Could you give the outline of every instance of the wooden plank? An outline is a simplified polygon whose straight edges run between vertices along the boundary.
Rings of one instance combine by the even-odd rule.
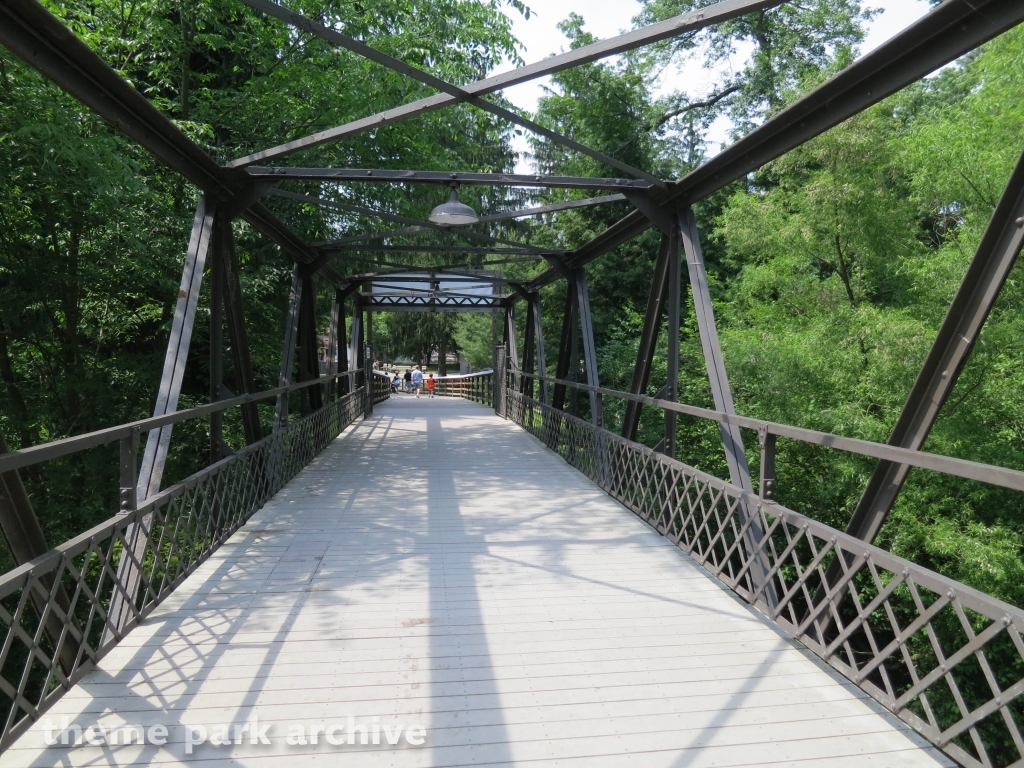
[[[374,416],[348,430],[253,518],[48,714],[80,725],[165,724],[170,732],[166,746],[43,747],[40,722],[0,758],[0,765],[198,765],[309,766],[536,765],[621,766],[627,758],[644,766],[765,765],[827,760],[838,765],[930,766],[951,764],[869,698],[736,599],[669,543],[524,432],[482,406],[455,400],[396,398],[377,407]],[[341,714],[389,723],[415,719],[429,730],[424,746],[287,745],[287,725],[332,722]],[[242,723],[252,715],[273,726],[271,745],[203,746],[185,756],[185,726]]]

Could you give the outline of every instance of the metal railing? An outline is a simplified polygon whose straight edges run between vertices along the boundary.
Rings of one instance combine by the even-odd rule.
[[[0,630],[5,635],[0,655],[0,750],[5,749],[124,637],[347,426],[370,412],[369,391],[364,385],[139,504],[0,577]],[[325,382],[321,379],[204,406],[0,456],[2,472],[112,441],[137,439],[138,430],[202,416],[237,405]],[[390,388],[371,376],[373,401],[379,402],[390,397]],[[120,582],[118,574],[127,570],[135,573],[134,589]],[[120,619],[113,617],[110,604],[116,600],[128,609]],[[346,373],[330,376],[328,380],[350,376]]]
[[[457,397],[493,407],[493,372],[488,370],[471,374],[447,376],[435,378],[436,386],[435,394],[439,396]]]
[[[1024,611],[685,464],[530,397],[520,384],[529,374],[510,372],[503,385],[504,416],[523,427],[683,550],[720,581],[959,763],[968,766],[1017,765],[1024,757],[1020,728],[1024,682]],[[819,433],[771,424],[772,432],[848,450]],[[720,421],[737,419],[766,433],[765,423],[671,403],[677,409]],[[892,448],[853,440],[857,452],[875,455]],[[914,462],[901,455],[896,460],[925,467],[940,458],[918,453]],[[946,458],[962,477],[982,466]],[[657,405],[658,401],[604,389],[602,393]],[[990,482],[1013,480],[1011,469],[992,473]],[[571,381],[562,384],[588,389]]]

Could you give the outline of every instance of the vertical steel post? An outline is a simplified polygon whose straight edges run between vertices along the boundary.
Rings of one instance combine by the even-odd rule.
[[[316,293],[312,277],[307,270],[303,270],[298,334],[300,365],[300,381],[319,380],[318,337],[316,326],[315,305]],[[303,388],[302,402],[306,405],[305,412],[311,412],[317,410],[323,406],[323,394],[319,386]]]
[[[292,382],[296,344],[298,330],[303,283],[300,267],[297,263],[293,267],[293,272],[287,313],[285,323],[282,359],[278,382],[278,388],[289,386]],[[278,431],[288,425],[289,393],[281,393],[277,398],[274,420],[274,431]]]
[[[346,370],[355,370],[359,368],[360,349],[360,340],[362,336],[361,323],[361,314],[359,303],[358,295],[353,297],[353,304],[352,319],[350,325],[350,335]],[[356,392],[356,374],[350,374],[348,378],[350,392]]]
[[[224,294],[228,333],[232,354],[236,384],[243,394],[255,394],[257,390],[252,365],[244,312],[240,270],[235,248],[231,220],[218,218],[218,224],[220,252],[218,258],[224,271]],[[250,445],[261,440],[261,429],[257,404],[253,402],[240,407],[246,443]]]
[[[495,413],[503,418],[507,419],[506,401],[506,393],[505,395],[507,376],[506,369],[506,349],[504,345],[496,345],[494,354],[495,364],[492,383],[494,394],[493,396]]]
[[[587,384],[592,387],[600,387],[599,381],[596,350],[587,282],[584,269],[576,270],[575,281],[577,292],[577,303],[579,314],[582,337],[584,362],[586,369]],[[599,393],[590,391],[591,421],[598,429],[603,427],[602,399]]]
[[[736,414],[716,327],[707,275],[694,214],[690,207],[680,216],[680,227],[703,352],[716,411],[727,414]],[[766,554],[761,546],[764,534],[757,510],[750,504],[742,501],[738,507],[743,525],[748,525],[745,542],[751,562],[750,572],[754,587],[771,607],[777,602],[773,586],[766,578],[769,568]],[[738,426],[719,423],[732,484],[752,493],[752,486],[741,433]]]
[[[664,399],[674,403],[678,400],[679,360],[682,281],[680,260],[681,244],[681,234],[677,226],[672,230],[667,247],[667,305],[668,315],[667,338],[667,381]],[[676,458],[677,418],[678,414],[674,411],[665,410],[665,430],[663,454]]]
[[[524,373],[534,373],[535,326],[533,321],[535,305],[531,298],[527,301],[522,364],[521,369]],[[534,382],[533,378],[522,377],[519,384],[519,391],[532,399],[534,390]]]
[[[212,250],[209,331],[209,395],[211,403],[220,400],[223,383],[223,354],[224,296],[225,280],[223,235],[218,232],[215,237],[215,246]],[[210,415],[210,464],[216,463],[223,456],[223,412],[219,411]],[[217,230],[223,230],[224,222],[218,219],[215,224]]]
[[[532,315],[534,343],[536,358],[536,374],[541,377],[547,377],[547,373],[543,334],[542,311],[539,292],[531,294]],[[541,380],[539,390],[540,399],[543,404],[549,404],[549,397],[548,382]]]
[[[200,196],[195,216],[179,290],[177,303],[153,416],[158,416],[176,411],[188,355],[200,293],[202,278],[213,232],[215,213],[207,204],[205,196]],[[122,629],[132,614],[130,603],[136,599],[141,574],[134,563],[143,561],[152,515],[146,515],[140,522],[130,525],[125,532],[128,551],[122,553],[118,566],[117,582],[124,591],[116,590],[112,597],[108,617],[110,623],[104,634]],[[138,502],[143,501],[159,491],[172,433],[172,424],[148,432],[137,487]]]
[[[343,299],[339,300],[340,291],[336,289],[332,298],[326,355],[327,359],[327,372],[329,377],[339,372],[338,363],[339,333],[339,320],[343,323]],[[339,384],[338,380],[331,378],[327,387],[328,395],[328,401],[333,401],[337,399]],[[343,336],[344,329],[342,324],[341,332]]]
[[[669,256],[671,245],[671,235],[663,234],[656,263],[636,359],[630,390],[631,394],[642,395],[646,393],[661,324],[661,319],[668,300],[669,268]],[[627,440],[636,440],[642,408],[642,404],[629,400],[626,404],[621,433]],[[678,260],[678,246],[676,256]]]
[[[130,436],[121,438],[119,448],[120,479],[119,510],[120,514],[127,514],[135,510],[138,506],[137,489],[138,478],[137,465],[138,450],[140,442],[140,436],[138,428],[133,428]]]
[[[572,338],[575,332],[576,319],[575,314],[575,286],[572,280],[567,278],[566,292],[563,308],[563,315],[555,378],[561,380],[567,380],[570,368],[570,355],[572,348]],[[564,409],[566,394],[566,384],[554,384],[552,396],[552,407],[558,410]]]
[[[515,318],[515,302],[511,300],[506,308],[505,317],[505,331],[506,353],[507,365],[513,371],[519,371],[517,334]]]
[[[774,501],[776,473],[775,463],[777,435],[770,432],[766,426],[762,426],[759,430],[759,440],[761,451],[760,465],[759,496],[762,503],[770,503]]]

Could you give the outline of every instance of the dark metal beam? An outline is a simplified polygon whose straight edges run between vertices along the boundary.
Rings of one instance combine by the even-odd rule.
[[[586,155],[637,178],[642,178],[659,186],[665,185],[658,178],[615,159],[494,103],[469,93],[462,88],[373,48],[360,41],[317,23],[308,18],[267,0],[240,0],[248,5],[335,45],[342,47],[381,65],[499,117],[521,126],[554,142]]]
[[[446,233],[454,234],[467,238],[481,240],[536,252],[540,250],[526,244],[494,237],[466,230],[462,228],[444,226],[430,222],[421,221],[401,215],[298,193],[275,189],[271,192],[274,196],[331,208],[342,211],[379,218],[400,223],[413,224]],[[326,256],[321,255],[315,259],[314,263],[319,264]]]
[[[661,22],[561,54],[509,72],[500,74],[462,87],[462,91],[471,96],[479,97],[513,86],[666,39],[692,32],[749,13],[779,5],[783,0],[725,0]],[[228,163],[228,167],[250,166],[261,161],[285,156],[306,149],[347,138],[373,129],[380,128],[448,106],[462,102],[462,97],[441,93],[374,115],[239,158]]]
[[[591,311],[588,286],[584,270],[580,269],[576,272],[574,281],[576,286],[578,312],[580,323],[584,362],[586,373],[586,382],[592,387],[600,387],[597,362],[596,344]],[[603,417],[602,398],[599,392],[590,391],[591,421],[598,428],[603,428]]]
[[[375,183],[396,184],[423,183],[447,186],[451,184],[540,188],[600,189],[648,189],[652,186],[646,181],[621,178],[559,176],[414,170],[328,168],[253,167],[246,169],[252,179],[281,181],[310,180],[346,183]]]
[[[1024,5],[1017,0],[947,0],[917,22],[856,62],[671,186],[669,194],[658,202],[683,207],[704,198],[914,82],[1024,21]],[[652,224],[642,212],[635,210],[576,251],[571,261],[572,267],[580,267],[645,231]],[[559,274],[550,269],[529,283],[529,290],[535,290],[556,280]]]
[[[679,216],[679,227],[687,264],[689,279],[708,377],[716,412],[735,416],[735,409],[713,313],[713,306],[697,226],[692,209],[688,208]],[[745,500],[739,507],[745,525],[749,524],[743,540],[750,554],[761,553],[752,562],[750,573],[756,591],[763,592],[766,602],[772,607],[777,601],[774,590],[768,578],[769,564],[761,544],[764,534],[757,510]],[[720,429],[732,484],[748,491],[753,491],[740,427],[734,424],[720,422]],[[678,351],[678,335],[675,345]]]
[[[366,246],[360,245],[346,245],[336,246],[329,244],[325,244],[319,248],[326,252],[336,253],[340,257],[349,253],[407,253],[469,255],[531,255],[534,260],[541,258],[545,255],[566,255],[567,251],[548,251],[538,252],[521,248],[503,247],[437,246],[395,245],[391,246],[383,245]]]
[[[316,293],[311,274],[304,274],[302,278],[303,284],[299,315],[298,339],[299,351],[299,381],[309,381],[319,378],[318,339],[315,306]],[[311,387],[303,390],[303,401],[307,407],[307,413],[317,410],[323,406],[322,392],[320,387]]]
[[[668,262],[672,244],[670,235],[663,235],[657,258],[642,329],[629,393],[640,395],[646,394],[652,364],[665,306],[668,299]],[[626,405],[621,432],[622,436],[629,440],[636,441],[642,406],[640,402],[629,400]],[[565,372],[560,371],[556,378],[565,378]]]
[[[920,450],[966,364],[984,325],[1024,245],[1024,155],[1022,155],[999,202],[895,426],[887,444],[914,450]],[[868,542],[874,541],[901,489],[911,468],[907,465],[883,460],[877,466],[847,528],[847,533]]]
[[[231,222],[225,217],[218,217],[219,232],[217,254],[225,272],[225,306],[229,339],[235,375],[235,385],[241,390],[241,394],[257,394],[244,311],[240,269],[235,247]],[[251,402],[241,405],[241,414],[246,443],[251,446],[262,438],[257,403]]]
[[[292,383],[296,345],[300,318],[300,309],[304,283],[300,265],[296,263],[293,270],[287,313],[285,323],[281,363],[279,374],[278,388],[287,387]],[[289,393],[283,393],[278,396],[276,403],[273,428],[275,432],[287,427],[289,416]]]
[[[215,217],[213,239],[213,246],[210,257],[211,265],[210,274],[209,339],[209,394],[210,402],[215,402],[221,399],[224,392],[223,377],[223,364],[224,348],[223,339],[225,292],[224,222],[219,208]],[[225,446],[223,438],[223,412],[217,412],[210,416],[210,449],[209,464],[214,464],[223,457]]]
[[[575,200],[514,211],[487,215],[480,217],[479,223],[488,223],[498,221],[528,217],[567,210],[597,206],[617,202],[622,202],[626,200],[626,195],[617,193],[598,197]]]
[[[574,283],[571,279],[566,281],[566,291],[563,309],[563,316],[558,355],[556,363],[556,379],[561,380],[567,379],[570,371],[570,356],[573,346],[572,341],[576,326],[576,289]],[[558,410],[562,410],[565,404],[566,386],[560,383],[556,383],[552,395],[552,406]]]

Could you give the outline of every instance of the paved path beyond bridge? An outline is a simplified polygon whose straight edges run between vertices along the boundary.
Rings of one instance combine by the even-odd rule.
[[[350,428],[231,539],[47,715],[58,726],[143,726],[147,742],[163,740],[158,724],[167,727],[167,744],[137,744],[137,732],[85,730],[97,745],[43,747],[45,718],[0,758],[0,766],[174,765],[219,766],[446,766],[481,765],[578,766],[582,768],[813,765],[848,766],[928,766],[952,764],[906,727],[728,593],[677,549],[517,426],[465,401],[401,396],[378,406],[373,417]],[[315,729],[318,744],[287,744],[301,729],[305,742]],[[208,739],[186,754],[186,737],[198,742],[204,729]],[[229,725],[227,736],[239,744],[212,745]],[[254,729],[271,742],[251,744]],[[361,746],[363,725],[371,743]]]

